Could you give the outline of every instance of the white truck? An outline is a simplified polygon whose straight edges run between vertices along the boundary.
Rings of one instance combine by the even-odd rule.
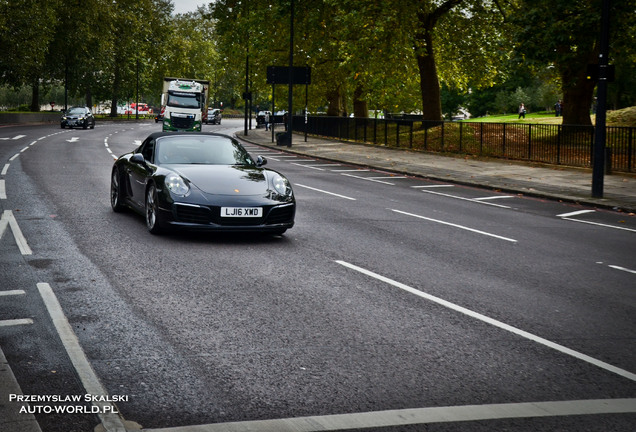
[[[192,79],[165,77],[163,84],[163,89],[161,101],[162,107],[162,117],[163,131],[201,131],[207,115],[209,88],[209,81]]]

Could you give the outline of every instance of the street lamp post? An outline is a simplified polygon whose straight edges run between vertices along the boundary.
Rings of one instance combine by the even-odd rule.
[[[293,51],[294,25],[294,0],[291,0],[290,15],[290,32],[289,55],[289,73],[288,96],[287,135],[286,133],[287,141],[287,146],[291,148],[292,142],[292,131],[293,117],[292,113],[293,97]]]
[[[598,67],[597,107],[596,116],[593,167],[592,192],[592,196],[598,198],[603,198],[605,166],[606,118],[606,102],[607,96],[608,74],[609,34],[609,22],[610,0],[603,0],[601,22],[600,49]]]

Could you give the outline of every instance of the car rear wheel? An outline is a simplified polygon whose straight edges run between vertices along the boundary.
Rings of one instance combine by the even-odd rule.
[[[123,204],[123,200],[124,198],[122,185],[121,178],[118,168],[113,168],[111,179],[111,190],[110,192],[111,206],[114,212],[121,212],[125,210],[125,206]]]
[[[157,191],[155,185],[150,185],[146,193],[145,211],[146,219],[146,225],[149,232],[153,234],[159,234],[162,230],[160,224],[160,219],[158,211],[157,195]]]

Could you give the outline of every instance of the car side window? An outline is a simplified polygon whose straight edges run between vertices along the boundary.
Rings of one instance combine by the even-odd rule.
[[[145,142],[144,143],[141,148],[141,153],[146,161],[153,163],[154,163],[154,159],[155,141],[151,139],[150,139]]]

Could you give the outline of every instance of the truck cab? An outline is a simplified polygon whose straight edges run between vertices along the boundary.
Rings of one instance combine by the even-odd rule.
[[[194,81],[184,81],[177,79],[164,82],[164,92],[162,96],[162,103],[165,108],[163,111],[163,131],[201,131],[203,120],[203,114],[207,108],[207,88],[202,83]]]

